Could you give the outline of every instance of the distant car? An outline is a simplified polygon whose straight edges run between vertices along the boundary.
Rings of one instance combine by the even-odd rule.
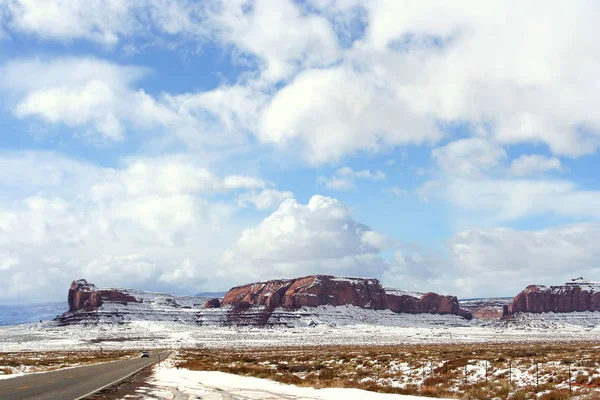
[[[143,351],[141,354],[141,358],[149,358],[150,356],[148,352],[147,351]]]

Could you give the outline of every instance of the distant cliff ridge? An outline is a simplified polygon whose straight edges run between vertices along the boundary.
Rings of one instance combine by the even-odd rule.
[[[529,285],[514,298],[511,303],[504,307],[503,318],[509,318],[518,313],[543,313],[548,312],[561,313],[589,311],[600,311],[600,282],[594,282],[588,281],[582,278],[578,278],[559,286],[552,286],[548,287],[541,285]]]
[[[121,322],[139,318],[161,320],[179,320],[189,323],[214,323],[230,325],[242,324],[257,325],[268,325],[274,320],[284,320],[300,309],[311,310],[323,306],[353,306],[368,310],[386,310],[395,313],[455,315],[470,319],[471,315],[468,311],[460,309],[456,296],[445,296],[434,293],[413,293],[390,289],[386,292],[377,279],[351,278],[323,275],[313,275],[300,278],[259,282],[235,287],[229,290],[222,298],[203,299],[194,297],[188,298],[124,289],[101,289],[83,279],[71,282],[68,297],[69,311],[58,319],[64,324],[103,320]]]

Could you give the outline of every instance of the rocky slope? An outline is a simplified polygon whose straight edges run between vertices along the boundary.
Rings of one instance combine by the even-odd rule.
[[[560,313],[564,313],[590,311],[600,311],[600,282],[591,282],[582,278],[578,278],[559,286],[552,286],[548,287],[540,285],[530,285],[518,294],[508,305],[504,307],[503,314],[504,318],[510,318],[518,313],[543,313],[547,312]]]

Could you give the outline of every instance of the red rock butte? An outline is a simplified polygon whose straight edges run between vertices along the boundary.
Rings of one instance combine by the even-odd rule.
[[[254,306],[264,306],[266,310],[271,311],[279,307],[292,310],[304,307],[314,307],[327,305],[336,306],[350,305],[362,308],[378,310],[388,309],[396,313],[427,313],[460,315],[467,318],[471,317],[467,311],[460,309],[456,296],[445,296],[429,292],[418,297],[408,294],[388,294],[377,279],[337,277],[326,275],[313,275],[300,278],[260,282],[234,287],[224,296],[221,306],[230,306],[234,308],[244,309]]]
[[[504,307],[504,318],[511,318],[514,314],[522,312],[527,313],[541,313],[550,312],[561,313],[591,311],[600,311],[600,282],[593,282],[587,281],[582,278],[577,278],[563,285],[546,287],[541,285],[532,285],[528,286],[515,297],[510,304]]]
[[[139,302],[135,297],[126,294],[116,289],[99,289],[93,284],[88,283],[85,279],[78,279],[80,280],[73,281],[68,292],[68,303],[70,312],[81,310],[91,311],[100,307],[104,301],[118,302],[122,303]]]

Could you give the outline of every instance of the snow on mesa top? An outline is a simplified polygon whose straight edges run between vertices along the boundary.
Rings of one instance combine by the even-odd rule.
[[[520,313],[543,313],[548,312],[561,313],[591,311],[600,311],[600,282],[589,281],[580,277],[568,282],[563,285],[546,287],[542,285],[530,285],[520,292],[504,310],[504,317],[511,317],[515,314]]]

